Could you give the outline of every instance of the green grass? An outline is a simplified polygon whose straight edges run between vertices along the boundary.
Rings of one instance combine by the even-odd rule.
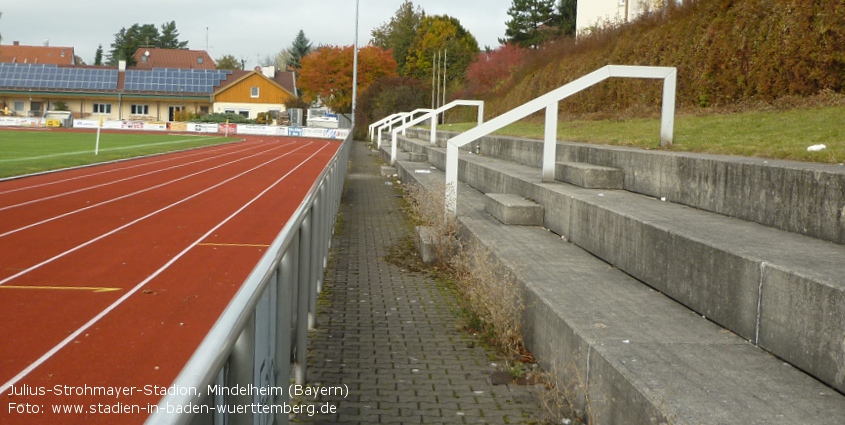
[[[174,134],[148,134],[102,133],[100,137],[99,155],[94,155],[96,132],[61,132],[38,130],[0,130],[0,177],[6,177],[127,158],[217,144],[235,140],[214,135]]]
[[[758,157],[829,163],[845,163],[845,107],[819,107],[815,108],[771,111],[757,111],[703,116],[691,115],[677,115],[675,122],[674,144],[668,150]],[[637,147],[647,149],[659,149],[660,119],[578,120],[566,121],[562,115],[558,127],[558,140]],[[542,121],[523,120],[500,130],[496,134],[542,139],[544,131]],[[474,127],[474,123],[458,123],[444,126],[443,130],[464,131]],[[828,148],[819,152],[808,152],[806,147],[822,143]]]

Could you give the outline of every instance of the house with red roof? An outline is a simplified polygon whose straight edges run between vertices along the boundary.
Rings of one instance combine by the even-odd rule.
[[[44,63],[44,59],[23,61],[13,60],[0,61],[0,110],[9,115],[23,117],[42,117],[47,111],[63,107],[72,112],[74,118],[102,118],[106,120],[160,121],[173,121],[182,110],[199,116],[214,111],[238,113],[254,119],[262,112],[285,111],[284,103],[296,95],[295,80],[291,72],[279,72],[274,69],[246,71],[216,70],[212,59],[204,51],[151,49],[139,51],[146,61],[139,61],[139,66],[127,68],[124,61],[118,66],[89,66],[68,64]],[[66,48],[65,54],[73,57],[72,48]]]
[[[164,68],[191,69],[207,69],[212,70],[216,69],[216,64],[206,51],[200,50],[178,49],[144,48],[139,48],[134,55],[135,64],[134,68],[141,69]]]
[[[10,45],[0,45],[0,62],[8,63],[31,64],[75,65],[74,47],[43,46],[35,46],[21,45],[17,40]]]

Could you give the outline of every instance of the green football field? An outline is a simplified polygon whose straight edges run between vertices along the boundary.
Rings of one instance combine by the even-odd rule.
[[[67,132],[44,130],[0,130],[0,178],[102,162],[211,145],[238,140],[215,135],[179,134],[135,134],[104,132],[100,134],[99,154],[95,156],[96,132]]]

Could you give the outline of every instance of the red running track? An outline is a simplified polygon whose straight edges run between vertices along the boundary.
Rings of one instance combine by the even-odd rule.
[[[183,367],[250,272],[304,198],[339,147],[339,142],[305,139],[251,137],[238,143],[0,182],[0,401],[0,424],[123,424],[142,423]],[[66,409],[82,409],[79,413],[53,412]],[[115,407],[130,413],[109,412]]]

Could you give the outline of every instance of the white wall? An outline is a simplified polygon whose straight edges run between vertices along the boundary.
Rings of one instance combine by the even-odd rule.
[[[576,27],[576,34],[582,34],[582,32],[597,24],[605,22],[618,23],[630,22],[637,18],[639,15],[648,10],[655,10],[664,0],[579,0],[577,4]],[[680,4],[683,0],[675,0]]]

